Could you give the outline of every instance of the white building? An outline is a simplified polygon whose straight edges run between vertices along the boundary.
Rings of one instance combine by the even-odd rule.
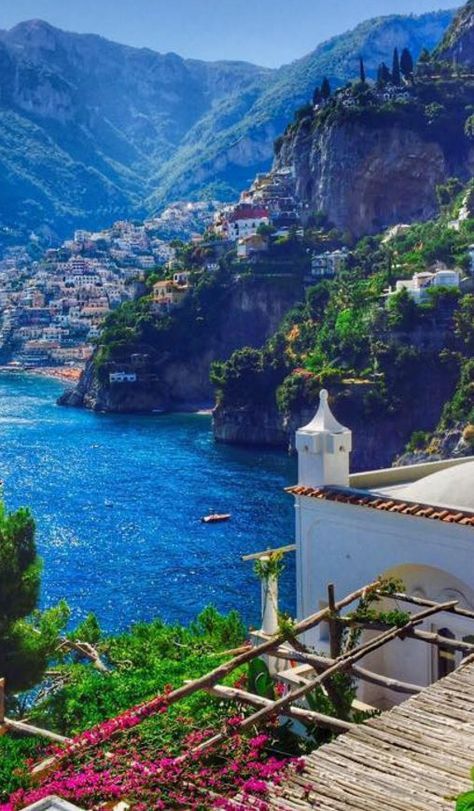
[[[402,579],[407,593],[439,602],[456,599],[461,607],[474,610],[474,457],[352,474],[349,463],[352,440],[351,431],[338,423],[329,409],[327,392],[322,391],[319,410],[313,420],[295,434],[299,463],[299,484],[288,491],[295,496],[296,518],[296,585],[298,618],[302,618],[327,605],[327,584],[333,583],[339,598],[382,576]],[[461,655],[414,640],[394,641],[363,661],[367,668],[406,682],[427,685],[453,669]],[[460,616],[446,613],[437,615],[419,627],[447,637],[472,640],[472,623]],[[365,685],[360,688],[360,698],[380,708],[401,701],[397,694],[380,687]],[[318,650],[328,649],[328,628],[323,625],[311,632],[306,641]]]
[[[340,250],[328,251],[319,254],[313,253],[311,261],[311,275],[316,278],[329,278],[334,276],[342,270],[348,257],[348,252],[345,248]]]
[[[136,373],[132,373],[123,371],[111,373],[109,375],[109,383],[135,383],[137,379]]]
[[[395,290],[390,290],[389,295],[398,294],[401,290],[405,289],[417,304],[427,299],[429,289],[435,287],[446,287],[458,289],[460,285],[460,273],[456,270],[442,269],[435,272],[425,271],[414,274],[411,280],[397,280]]]

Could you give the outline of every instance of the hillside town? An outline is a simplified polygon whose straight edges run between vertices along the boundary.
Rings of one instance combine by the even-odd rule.
[[[214,245],[211,257],[202,267],[206,272],[218,270],[219,246],[235,252],[240,261],[268,250],[268,239],[263,234],[265,225],[275,236],[283,236],[300,223],[300,211],[289,170],[258,175],[248,190],[244,191],[236,204],[220,205],[214,202],[178,203],[171,205],[161,214],[141,222],[125,220],[117,221],[112,227],[95,232],[79,229],[58,247],[48,249],[40,259],[32,260],[24,247],[7,248],[0,262],[0,360],[11,368],[45,369],[63,367],[79,371],[90,357],[100,337],[102,324],[106,315],[124,302],[143,294],[145,278],[156,271],[161,278],[152,286],[153,310],[156,316],[165,315],[181,303],[190,286],[190,274],[175,262],[177,239],[185,235],[192,245]]]
[[[142,223],[125,220],[117,222],[110,228],[95,232],[80,229],[58,247],[48,249],[40,259],[34,261],[23,246],[7,248],[0,262],[0,356],[2,363],[12,368],[47,368],[62,367],[78,372],[90,356],[100,336],[102,323],[108,313],[143,292],[143,282],[146,275],[163,266],[171,266],[175,255],[173,241],[198,229],[192,238],[200,239],[199,230],[211,223],[217,204],[205,203],[177,203],[169,207],[161,214]],[[155,291],[155,300],[163,313],[179,296],[157,296]],[[185,284],[181,277],[178,284],[182,290]]]

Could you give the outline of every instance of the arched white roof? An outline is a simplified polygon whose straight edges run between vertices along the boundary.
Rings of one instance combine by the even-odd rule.
[[[412,502],[418,502],[429,505],[453,507],[474,512],[474,461],[453,466],[424,477],[403,487],[403,498]]]

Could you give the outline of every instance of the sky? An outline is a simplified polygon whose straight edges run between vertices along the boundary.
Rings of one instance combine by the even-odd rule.
[[[64,29],[81,33],[96,33],[116,41],[139,47],[148,47],[163,53],[173,51],[183,56],[208,60],[239,59],[273,67],[287,63],[314,49],[319,43],[354,26],[369,17],[395,13],[421,13],[439,8],[453,8],[462,3],[449,0],[0,0],[0,29],[6,29],[23,20],[38,18]]]

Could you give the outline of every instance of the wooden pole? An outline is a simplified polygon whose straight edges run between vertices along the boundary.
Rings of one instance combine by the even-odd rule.
[[[435,602],[425,598],[416,597],[399,592],[391,594],[384,594],[380,591],[380,596],[390,600],[401,601],[418,606],[425,607],[436,606]],[[474,611],[455,606],[446,610],[457,615],[469,618],[474,620]]]
[[[404,682],[384,676],[357,666],[352,666],[351,671],[355,677],[364,681],[391,689],[392,691],[408,694],[416,694],[425,689],[419,685]],[[278,648],[273,655],[277,658],[289,661],[293,661],[309,665],[319,672],[324,672],[329,666],[333,665],[336,660],[319,655]]]
[[[341,634],[340,633],[340,626],[337,621],[337,614],[335,598],[335,589],[334,584],[329,584],[327,589],[328,597],[328,605],[330,612],[330,618],[328,623],[329,627],[330,651],[330,655],[332,659],[338,658],[341,652],[340,647]]]
[[[5,679],[0,677],[0,735],[5,726]]]
[[[5,717],[5,726],[9,729],[21,734],[41,737],[57,743],[65,744],[70,743],[72,739],[47,730],[36,727],[24,722],[9,719]]]
[[[274,549],[270,549],[270,548],[265,551],[249,554],[241,556],[241,560],[245,562],[257,560],[275,554],[284,554],[296,551],[296,545],[293,544],[285,546]]]
[[[426,631],[416,628],[412,628],[406,632],[405,637],[425,642],[426,643],[447,648],[451,650],[463,652],[467,654],[474,653],[474,644],[466,642],[463,640],[451,639],[435,633]],[[343,617],[338,620],[340,625],[351,627],[357,626],[364,630],[383,630],[391,627],[384,623],[380,623],[376,622],[352,620],[348,617]]]
[[[327,728],[336,733],[346,732],[354,728],[356,724],[300,707],[288,707],[284,714],[289,717],[321,726]],[[257,707],[266,707],[273,703],[272,699],[265,698],[242,690],[221,685],[215,685],[207,691],[212,695],[230,700],[237,701]]]
[[[348,669],[357,661],[392,640],[404,636],[408,630],[428,617],[456,604],[455,600],[426,609],[412,616],[408,622],[403,626],[391,629],[370,640],[338,658],[334,664],[313,680],[246,718],[238,728],[240,732],[257,725],[271,716],[283,713],[290,704],[296,700],[302,698],[309,692],[329,678]],[[221,732],[199,745],[189,752],[187,756],[197,754],[220,743],[229,736],[230,732]]]

